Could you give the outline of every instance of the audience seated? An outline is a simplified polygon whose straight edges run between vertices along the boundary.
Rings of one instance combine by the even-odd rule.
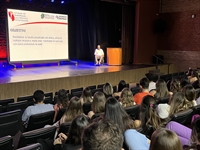
[[[182,78],[180,82],[180,84],[181,90],[184,86],[188,85],[192,85],[191,84],[188,78],[184,77],[186,78]]]
[[[188,75],[188,78],[190,82],[195,89],[199,88],[199,76],[197,70],[192,70],[191,73],[191,75]]]
[[[131,91],[127,88],[124,88],[121,93],[120,98],[120,100],[119,100],[122,106],[125,107],[129,107],[135,105],[135,103],[133,99],[133,95]]]
[[[55,123],[54,122],[54,126],[58,127],[59,129],[59,126],[63,123],[67,122],[71,122],[76,116],[81,115],[83,114],[82,105],[82,104],[79,98],[77,97],[72,97],[70,100],[69,106],[68,108],[60,120]]]
[[[92,92],[90,88],[88,87],[86,87],[83,91],[81,96],[80,99],[83,105],[83,103],[91,103],[93,101]]]
[[[146,74],[145,74],[149,81],[149,88],[148,89],[149,91],[156,90],[156,84],[153,80],[153,74],[149,73],[148,73]]]
[[[190,108],[197,105],[196,100],[196,92],[194,88],[192,87],[194,86],[188,85],[184,87],[183,86],[182,92],[185,96],[186,100],[186,104],[188,108]]]
[[[170,93],[169,92],[165,81],[161,79],[159,79],[156,83],[156,92],[154,96],[156,99],[157,100],[159,101],[159,99],[167,97],[170,97]]]
[[[135,128],[136,124],[137,123],[133,121],[126,112],[121,105],[114,97],[111,97],[107,99],[105,106],[105,113],[104,117],[107,119],[114,121],[115,123],[119,125],[119,126],[122,130],[122,132],[124,132],[128,129],[130,129]]]
[[[121,80],[118,85],[118,92],[117,92],[113,94],[113,97],[119,96],[120,98],[121,93],[124,88],[126,88],[126,82],[123,80]]]
[[[69,104],[69,99],[68,92],[64,89],[62,89],[58,91],[57,101],[55,105],[54,106],[55,113],[54,122],[55,122],[57,114],[58,114],[59,110],[63,108],[67,108]]]
[[[111,97],[112,97],[113,93],[113,88],[111,84],[107,82],[103,87],[103,93],[105,94],[106,98]]]
[[[170,95],[174,94],[172,93],[180,92],[181,91],[180,80],[176,78],[172,80],[170,84]]]
[[[172,115],[173,114],[186,109],[185,106],[186,99],[185,98],[183,93],[179,92],[178,92],[174,94],[173,95],[171,99],[170,98],[169,104],[159,104],[156,109],[157,112],[160,117],[160,118],[164,119]]]
[[[123,140],[123,134],[120,128],[117,124],[110,120],[103,119],[97,120],[99,121],[94,122],[85,128],[83,132],[82,139],[82,150],[122,150]]]
[[[182,146],[180,141],[177,135],[173,132],[164,128],[161,128],[157,130],[153,133],[151,140],[151,142],[149,150],[182,150]]]
[[[139,86],[140,84],[141,92],[138,93],[134,95],[134,100],[137,105],[140,105],[144,96],[149,95],[153,95],[151,94],[150,94],[148,89],[149,87],[149,80],[146,78],[142,78],[140,81]]]
[[[44,92],[40,90],[38,90],[34,92],[33,96],[34,100],[37,103],[33,106],[31,106],[27,107],[22,116],[22,120],[25,126],[26,127],[27,127],[28,121],[30,116],[33,115],[42,113],[50,111],[54,111],[53,105],[51,104],[44,104],[44,98],[45,100]]]
[[[148,128],[149,125],[153,127],[152,128],[155,130],[158,129],[158,128],[163,126],[165,122],[162,122],[162,121],[155,111],[156,105],[156,99],[152,96],[148,95],[144,97],[142,103],[141,102],[140,112],[140,116],[141,126],[144,131]]]
[[[100,92],[96,92],[94,95],[93,101],[91,105],[91,110],[88,114],[88,117],[93,119],[97,117],[99,117],[99,116],[104,114],[105,110],[106,97],[105,97],[104,93]]]
[[[150,140],[144,135],[138,132],[134,129],[129,129],[125,131],[124,136],[125,143],[128,149],[131,150],[149,150],[150,142]]]
[[[53,144],[54,144],[54,150],[73,150],[77,149],[77,150],[81,148],[82,147],[81,142],[81,137],[83,130],[89,123],[89,118],[84,115],[79,115],[73,120],[68,133],[67,135],[69,136],[66,136],[66,133],[61,133],[59,134],[57,140],[56,138]]]

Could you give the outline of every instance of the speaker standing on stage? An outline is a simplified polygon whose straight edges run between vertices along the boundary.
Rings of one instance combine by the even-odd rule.
[[[97,47],[97,49],[95,49],[95,51],[94,56],[95,54],[95,59],[96,65],[100,64],[99,65],[103,62],[104,57],[104,53],[99,44]]]

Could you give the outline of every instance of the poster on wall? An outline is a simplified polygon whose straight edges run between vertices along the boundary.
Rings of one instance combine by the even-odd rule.
[[[42,61],[66,60],[70,58],[68,58],[68,15],[52,13],[40,12],[30,11],[11,9],[7,9],[8,31],[7,36],[9,48],[8,49],[9,58],[8,58],[10,62],[21,62]]]

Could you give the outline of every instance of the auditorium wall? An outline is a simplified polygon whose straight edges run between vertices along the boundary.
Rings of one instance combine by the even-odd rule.
[[[200,67],[200,60],[199,62],[200,54],[200,1],[198,0],[162,0],[162,8],[161,6],[162,14],[161,12],[160,17],[165,23],[163,24],[165,29],[163,33],[159,33],[158,36],[158,49],[157,54],[159,54],[164,55],[165,61],[165,62],[170,63],[174,63],[180,71],[181,70],[187,70],[189,66],[190,67],[195,68]]]
[[[154,22],[157,18],[159,16],[155,15],[158,14],[159,10],[159,0],[138,0],[136,6],[136,16],[135,33],[134,52],[133,57],[134,63],[151,63],[152,61],[152,56],[156,54],[157,48],[157,33],[155,33],[154,28]]]

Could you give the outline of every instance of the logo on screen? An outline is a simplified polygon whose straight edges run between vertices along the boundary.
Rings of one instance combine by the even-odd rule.
[[[43,14],[41,14],[41,19],[43,19],[45,15]]]
[[[8,12],[9,17],[13,22],[15,19],[14,13],[11,11]]]

